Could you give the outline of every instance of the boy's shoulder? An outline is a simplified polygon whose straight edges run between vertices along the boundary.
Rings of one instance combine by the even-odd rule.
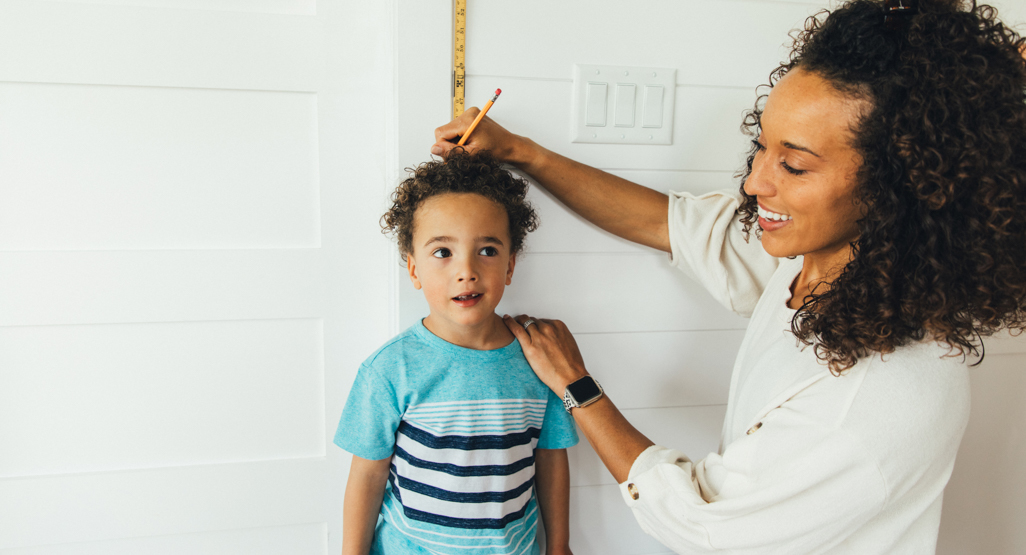
[[[396,362],[407,358],[411,352],[419,354],[432,350],[431,345],[421,337],[418,328],[422,325],[418,322],[390,339],[375,351],[364,361],[363,366],[369,368],[384,365],[390,366]]]

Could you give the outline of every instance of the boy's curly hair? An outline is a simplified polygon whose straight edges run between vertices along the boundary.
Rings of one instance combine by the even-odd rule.
[[[1022,54],[1026,41],[997,19],[994,7],[956,0],[918,0],[919,11],[897,30],[884,24],[885,8],[878,0],[852,0],[826,17],[811,16],[796,37],[790,59],[770,74],[770,87],[792,69],[809,71],[827,80],[841,92],[867,101],[872,106],[855,125],[853,146],[862,157],[855,195],[867,214],[858,222],[860,236],[853,244],[853,258],[829,288],[806,297],[792,322],[792,332],[838,374],[872,353],[888,353],[905,344],[927,338],[948,344],[956,354],[982,354],[982,338],[1006,327],[1021,331],[1026,325],[1026,146],[1026,67]],[[757,220],[757,199],[746,194],[739,211],[747,234]],[[763,95],[745,118],[744,131],[758,135]],[[742,183],[752,172],[754,148],[741,175]]]
[[[473,193],[486,197],[501,206],[507,214],[511,244],[510,253],[514,255],[522,251],[527,233],[536,230],[539,224],[538,216],[526,197],[529,186],[528,182],[503,168],[501,164],[487,152],[481,151],[472,154],[458,147],[451,151],[445,160],[424,162],[415,168],[406,168],[411,175],[398,186],[391,197],[393,205],[381,218],[382,232],[396,237],[403,262],[413,250],[413,235],[416,211],[425,200],[434,196],[447,193]]]

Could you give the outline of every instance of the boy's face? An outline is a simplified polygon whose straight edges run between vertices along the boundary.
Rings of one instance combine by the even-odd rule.
[[[505,285],[510,285],[516,259],[511,254],[507,213],[500,205],[481,195],[470,193],[447,193],[429,198],[418,207],[414,215],[413,252],[408,254],[408,271],[414,286],[423,291],[431,309],[431,323],[442,331],[457,334],[494,325],[494,310],[502,297]]]

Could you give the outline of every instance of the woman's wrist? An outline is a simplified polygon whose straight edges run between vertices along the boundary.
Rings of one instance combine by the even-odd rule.
[[[514,139],[511,146],[507,161],[518,168],[530,174],[543,163],[543,159],[547,151],[544,147],[542,147],[528,137],[514,135]]]

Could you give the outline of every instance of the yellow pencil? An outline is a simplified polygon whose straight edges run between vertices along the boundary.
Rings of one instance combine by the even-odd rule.
[[[492,99],[487,102],[479,114],[472,123],[466,132],[462,137],[458,143],[458,146],[462,146],[466,142],[470,135],[479,123],[482,120],[498,97],[501,93],[501,89],[496,89],[495,94]]]

